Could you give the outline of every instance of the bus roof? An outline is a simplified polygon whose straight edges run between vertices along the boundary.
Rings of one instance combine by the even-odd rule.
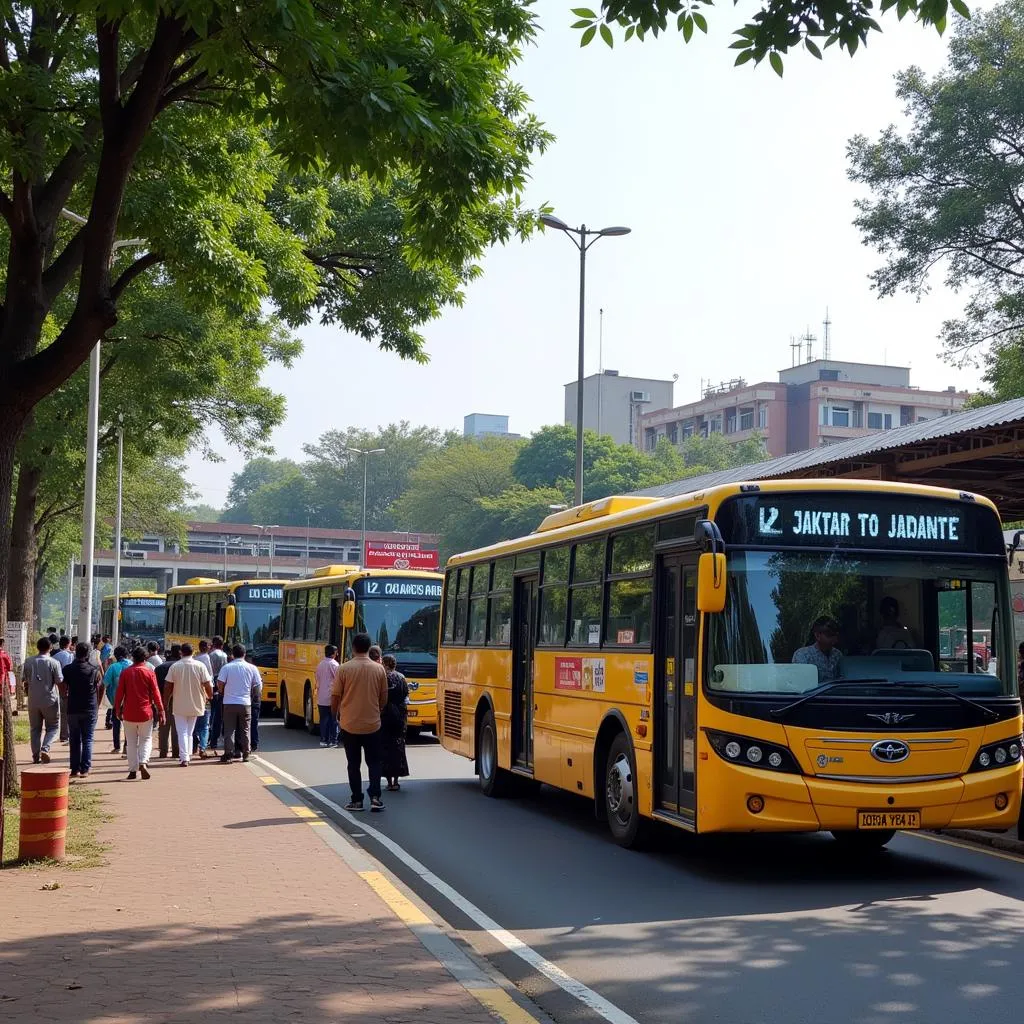
[[[152,591],[136,591],[124,591],[120,593],[119,598],[121,600],[133,598],[165,599],[165,594]],[[103,596],[102,601],[113,601],[114,595],[111,594]]]
[[[173,587],[168,590],[168,594],[193,593],[205,593],[221,591],[233,593],[239,588],[245,586],[283,586],[288,582],[280,579],[261,579],[246,579],[223,582],[211,580],[199,583],[189,583]]]
[[[797,492],[801,491],[883,493],[957,500],[965,497],[998,513],[994,504],[983,496],[934,486],[883,481],[837,478],[833,479],[786,479],[728,483],[666,498],[636,495],[612,496],[557,512],[545,518],[534,532],[528,535],[452,556],[447,563],[449,567],[542,547],[570,539],[601,533],[607,530],[641,524],[675,514],[706,507],[711,517],[725,499],[744,493]]]
[[[439,580],[443,579],[443,574],[436,571],[384,569],[364,569],[357,566],[341,565],[330,565],[317,568],[311,576],[287,582],[285,586],[286,591],[325,585],[343,581],[350,583],[363,578],[405,578]]]

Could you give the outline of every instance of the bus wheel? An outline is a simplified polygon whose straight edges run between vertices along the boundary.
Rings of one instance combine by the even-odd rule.
[[[293,728],[294,724],[290,713],[287,688],[283,683],[281,687],[280,700],[282,719],[284,728],[288,729]]]
[[[314,721],[314,714],[313,703],[310,686],[307,684],[304,694],[304,722],[306,730],[311,734],[318,734],[318,728]]]
[[[895,830],[852,830],[848,831],[832,831],[832,835],[844,850],[853,853],[868,853],[880,851],[891,841],[895,834]]]
[[[498,758],[497,733],[493,711],[488,708],[482,719],[477,744],[477,771],[481,789],[486,796],[501,797],[508,792],[508,774],[499,767]]]
[[[421,733],[421,726],[407,725],[406,730],[406,740],[417,740]]]
[[[607,820],[613,839],[620,845],[627,848],[638,846],[642,840],[642,824],[637,802],[636,773],[628,737],[620,732],[612,742],[607,759],[605,775],[605,800]]]

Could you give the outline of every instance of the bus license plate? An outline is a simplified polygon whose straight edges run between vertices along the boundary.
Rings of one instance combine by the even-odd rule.
[[[916,829],[920,828],[920,810],[908,810],[904,811],[864,811],[858,812],[858,829]]]
[[[418,710],[414,709],[407,709],[407,716],[411,718],[412,717],[418,717]]]

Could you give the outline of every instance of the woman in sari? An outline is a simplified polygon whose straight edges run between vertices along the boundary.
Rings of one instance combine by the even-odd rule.
[[[381,771],[387,782],[387,791],[400,790],[399,777],[408,777],[409,773],[405,750],[405,735],[407,716],[408,683],[404,675],[397,671],[395,657],[385,654],[381,660],[387,674],[388,688],[388,702],[381,714]]]

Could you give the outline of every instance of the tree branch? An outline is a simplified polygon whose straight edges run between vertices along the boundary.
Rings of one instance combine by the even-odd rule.
[[[136,278],[148,269],[162,262],[164,258],[160,253],[146,253],[126,268],[113,284],[110,289],[110,297],[112,301],[117,302],[129,284]]]
[[[156,112],[161,112],[174,103],[184,98],[202,82],[208,78],[208,74],[205,70],[191,77],[182,81],[163,95],[160,100]]]
[[[119,64],[119,23],[97,19],[96,32],[98,57],[100,114],[105,134],[109,136],[114,133],[117,116],[121,109],[120,69]]]

